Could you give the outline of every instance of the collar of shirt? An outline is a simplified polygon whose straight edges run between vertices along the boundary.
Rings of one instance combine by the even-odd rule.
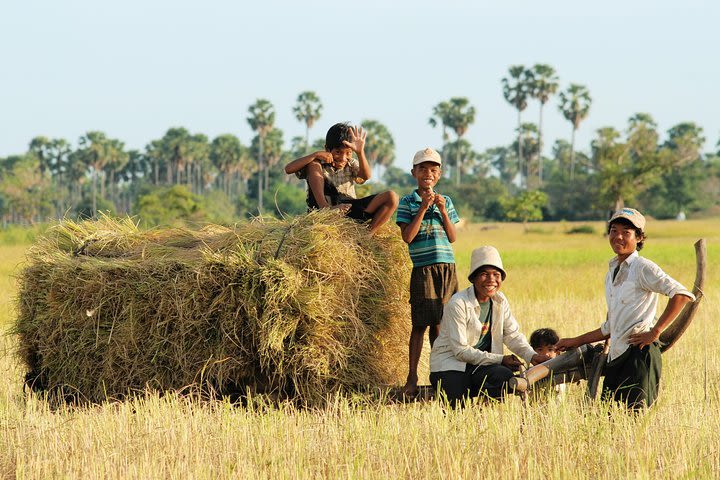
[[[639,254],[637,250],[625,259],[623,263],[626,263],[628,266],[632,264],[639,256]],[[618,256],[614,257],[609,261],[609,265],[610,269],[614,269],[618,264]]]
[[[470,304],[470,305],[478,316],[481,310],[480,304],[475,294],[474,286],[470,285],[466,290],[467,300]],[[493,298],[494,297],[490,297],[488,301],[492,302]]]
[[[627,276],[627,271],[635,261],[639,258],[639,254],[636,250],[621,263],[618,262],[618,258],[614,257],[609,263],[609,270],[610,280],[611,284],[616,285],[624,281]],[[617,273],[613,278],[612,273],[615,269],[614,268],[619,268]]]

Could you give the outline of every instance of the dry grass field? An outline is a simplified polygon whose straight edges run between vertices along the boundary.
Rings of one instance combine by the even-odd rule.
[[[720,220],[678,222],[648,222],[649,239],[643,253],[684,284],[692,287],[695,268],[693,242],[702,236],[709,242],[706,296],[694,323],[676,346],[665,354],[661,397],[652,409],[638,416],[612,405],[584,401],[584,384],[569,386],[567,397],[525,405],[516,397],[506,402],[447,412],[437,403],[397,405],[364,398],[334,398],[323,410],[302,410],[289,405],[271,406],[258,399],[246,408],[223,402],[204,402],[171,394],[81,408],[52,409],[43,399],[23,393],[21,369],[13,355],[16,340],[8,334],[2,337],[0,396],[0,477],[5,478],[339,478],[524,478],[718,478],[720,474],[720,338],[720,284],[717,259],[720,254]],[[542,223],[524,233],[521,225],[469,225],[460,232],[456,248],[461,287],[465,286],[471,248],[485,244],[495,245],[503,256],[508,276],[503,288],[526,335],[539,326],[555,327],[561,335],[575,335],[598,326],[604,316],[603,276],[612,253],[602,233],[603,225],[597,221],[594,234],[567,234],[572,224]],[[14,277],[27,246],[0,246],[0,323],[5,331],[13,318]],[[426,346],[421,380],[427,383]]]

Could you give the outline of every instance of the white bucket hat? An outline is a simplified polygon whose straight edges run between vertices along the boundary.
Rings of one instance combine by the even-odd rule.
[[[483,246],[473,250],[471,257],[471,264],[468,279],[471,283],[476,270],[483,266],[491,266],[498,269],[501,273],[503,281],[505,279],[506,275],[500,255],[497,249],[492,246]]]

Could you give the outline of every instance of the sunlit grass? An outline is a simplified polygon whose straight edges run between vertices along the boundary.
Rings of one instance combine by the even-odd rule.
[[[440,404],[387,405],[363,398],[336,398],[323,410],[300,410],[289,405],[267,406],[259,400],[247,409],[222,402],[201,402],[171,394],[85,408],[66,407],[53,411],[42,399],[22,394],[21,369],[11,355],[15,339],[3,337],[0,388],[0,477],[28,478],[558,478],[717,478],[720,474],[720,365],[720,300],[717,267],[720,221],[649,223],[650,240],[643,254],[659,263],[669,273],[690,287],[695,274],[693,242],[701,236],[708,239],[708,281],[699,314],[681,341],[665,354],[661,395],[655,406],[643,415],[633,415],[615,407],[583,400],[584,385],[570,385],[566,399],[524,405],[516,398],[498,405],[480,405],[460,411],[445,412]],[[474,224],[461,231],[456,247],[461,286],[465,286],[471,248],[485,244],[498,246],[509,274],[503,287],[525,334],[540,326],[551,326],[568,336],[596,327],[604,318],[603,277],[612,254],[598,222],[596,234],[564,234],[571,224],[540,224],[544,233],[523,233],[522,226],[501,224],[490,230]],[[24,247],[1,247],[0,252],[0,321],[6,324],[12,319],[13,274],[24,253]],[[425,359],[423,377],[427,382],[427,367]]]

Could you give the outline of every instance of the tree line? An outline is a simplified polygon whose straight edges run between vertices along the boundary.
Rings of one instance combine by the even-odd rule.
[[[624,128],[606,127],[598,129],[587,150],[576,150],[575,134],[589,114],[592,102],[588,88],[573,82],[563,89],[553,67],[539,63],[529,68],[514,64],[500,83],[503,97],[518,112],[513,143],[476,151],[465,135],[475,120],[476,110],[466,97],[453,97],[430,108],[429,125],[440,128],[447,180],[439,186],[456,200],[462,215],[477,220],[599,219],[630,201],[655,217],[666,218],[686,213],[711,212],[720,205],[720,152],[705,153],[703,129],[691,121],[679,123],[668,130],[663,140],[654,119],[647,113],[635,113]],[[248,107],[246,119],[254,134],[247,145],[230,132],[213,138],[178,127],[169,128],[162,138],[149,141],[143,150],[126,149],[124,142],[99,131],[87,131],[73,146],[67,139],[38,136],[30,141],[26,153],[0,158],[0,212],[3,224],[30,223],[64,217],[93,217],[99,211],[136,215],[147,225],[194,221],[232,222],[240,217],[262,214],[280,215],[302,213],[305,209],[304,183],[282,172],[283,163],[325,146],[323,137],[311,142],[311,130],[322,115],[323,104],[315,91],[300,92],[291,111],[305,131],[286,142],[283,131],[275,124],[275,108],[268,99],[259,99]],[[403,194],[415,185],[410,173],[394,166],[395,144],[391,131],[378,120],[368,119],[360,123],[369,133],[365,152],[375,171],[375,182],[361,187],[362,195],[390,187]],[[559,113],[569,122],[569,138],[554,140],[549,157],[543,154],[543,115],[554,100]],[[531,100],[539,103],[538,123],[523,121],[522,115]]]

